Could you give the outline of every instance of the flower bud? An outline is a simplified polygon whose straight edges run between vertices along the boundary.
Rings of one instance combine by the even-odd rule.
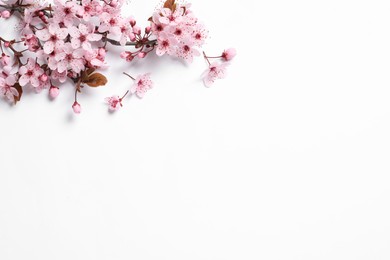
[[[52,85],[49,90],[49,94],[52,99],[55,99],[59,94],[59,88],[55,86]]]
[[[80,105],[76,100],[72,106],[72,110],[73,108],[74,113],[79,114],[81,113],[81,107]]]
[[[136,22],[134,18],[130,18],[130,24],[133,28],[136,24]]]
[[[140,58],[145,58],[147,54],[148,53],[142,52],[140,52],[137,56]]]
[[[48,80],[48,76],[46,74],[42,74],[39,78],[41,81],[46,82]]]
[[[11,15],[9,11],[7,10],[3,10],[1,13],[1,17],[6,18],[4,19],[8,19],[10,16]]]

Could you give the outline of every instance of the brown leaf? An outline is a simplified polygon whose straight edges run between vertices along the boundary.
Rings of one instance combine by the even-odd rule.
[[[99,73],[95,73],[91,75],[90,75],[84,80],[82,80],[82,83],[84,83],[91,87],[97,87],[101,86],[106,85],[107,81],[107,78],[103,75]]]
[[[83,82],[88,79],[88,78],[95,70],[94,68],[90,68],[82,72],[81,76],[82,80],[82,82]]]
[[[16,83],[13,87],[18,91],[19,95],[17,96],[14,95],[14,102],[15,104],[20,101],[21,97],[23,93],[23,89],[22,88],[19,84],[20,83]]]
[[[163,7],[166,8],[170,9],[171,11],[175,11],[176,7],[175,0],[166,0],[166,2],[165,2]]]
[[[151,17],[147,20],[150,22],[153,22],[153,17]]]

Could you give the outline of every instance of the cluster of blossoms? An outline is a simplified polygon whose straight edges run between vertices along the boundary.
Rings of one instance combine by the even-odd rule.
[[[95,71],[108,67],[105,60],[110,45],[133,49],[123,51],[120,56],[129,62],[137,58],[144,58],[154,50],[159,57],[166,54],[192,62],[194,56],[199,56],[201,49],[209,33],[196,17],[190,9],[190,4],[179,4],[172,0],[167,0],[162,7],[157,9],[150,19],[150,25],[143,29],[137,25],[136,20],[132,17],[123,17],[120,13],[125,0],[54,0],[53,4],[31,0],[0,0],[0,19],[7,19],[14,15],[20,18],[20,39],[8,40],[0,37],[0,93],[13,104],[20,101],[24,88],[32,88],[38,93],[46,89],[53,100],[60,94],[60,86],[68,80],[75,84],[75,99],[72,107],[75,113],[81,113],[81,106],[76,98],[84,86],[95,87],[106,85],[107,81],[106,76]],[[115,111],[121,107],[123,98],[130,93],[142,98],[147,91],[154,86],[149,73],[135,77],[125,73],[134,81],[134,85],[121,97],[115,96],[105,99],[111,111]],[[216,80],[224,76],[227,62],[233,58],[235,54],[234,49],[229,49],[220,56],[215,57],[204,56],[210,66],[203,77],[207,87]],[[226,62],[220,64],[208,62],[210,58],[220,58]]]

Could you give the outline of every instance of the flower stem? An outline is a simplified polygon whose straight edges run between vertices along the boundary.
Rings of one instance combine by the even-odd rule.
[[[120,101],[121,101],[128,95],[129,91],[128,89],[127,91],[122,97],[121,99],[120,97]]]
[[[206,61],[207,61],[210,67],[211,64],[205,52],[203,50],[203,55]]]
[[[129,77],[133,80],[134,80],[136,79],[132,77],[132,76],[125,72],[123,72],[123,74]]]

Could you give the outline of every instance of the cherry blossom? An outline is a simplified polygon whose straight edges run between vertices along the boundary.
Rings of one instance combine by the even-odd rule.
[[[153,87],[153,83],[150,77],[150,73],[146,73],[148,74],[139,75],[136,79],[135,77],[135,81],[132,87],[131,86],[130,91],[133,95],[135,93],[139,98],[143,98],[146,92],[152,88]]]
[[[85,51],[82,49],[78,49],[74,50],[71,45],[70,43],[66,43],[63,47],[63,51],[56,54],[55,59],[57,62],[57,69],[59,73],[61,73],[69,69],[75,72],[76,73],[78,73],[85,68],[83,59]]]
[[[55,48],[62,48],[64,45],[64,40],[68,35],[68,29],[66,28],[60,28],[58,24],[54,23],[51,23],[47,29],[38,30],[35,35],[41,40],[45,42],[43,48],[43,49],[46,54],[50,54]]]
[[[122,104],[122,98],[121,98],[118,96],[111,96],[113,97],[108,97],[104,100],[108,103],[109,107],[109,110],[112,111],[116,111],[120,109],[123,105]]]
[[[95,34],[94,31],[94,26],[91,24],[86,25],[84,24],[80,24],[79,23],[78,28],[74,26],[69,27],[69,34],[70,34],[72,38],[71,40],[71,44],[74,49],[78,49],[81,46],[84,50],[88,51],[92,51],[91,42],[95,42],[101,40],[102,36],[101,34]]]
[[[226,67],[230,64],[226,63],[221,63],[215,62],[211,64],[210,64],[209,68],[202,74],[202,76],[205,86],[210,87],[217,79],[221,79],[225,77],[226,75]]]
[[[13,68],[9,66],[7,66],[2,69],[4,70],[0,70],[0,94],[4,96],[7,100],[13,103],[15,102],[15,97],[19,97],[19,93],[15,87],[14,87],[17,82],[17,76],[13,73],[15,72]]]
[[[230,48],[230,49],[225,50],[222,55],[222,58],[226,61],[231,61],[236,55],[236,50],[234,48]]]
[[[25,65],[21,67],[20,66],[19,73],[21,76],[19,79],[19,84],[22,86],[29,84],[36,88],[40,88],[41,82],[41,78],[40,78],[44,73],[43,69],[33,59],[29,59],[26,65]]]

